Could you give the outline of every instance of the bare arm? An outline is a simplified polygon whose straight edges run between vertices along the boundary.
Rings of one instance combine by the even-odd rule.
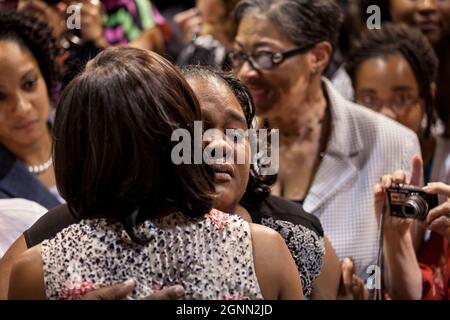
[[[326,236],[324,236],[324,240],[325,250],[324,260],[320,275],[316,278],[313,284],[312,300],[334,300],[337,298],[339,287],[341,280],[341,265],[338,258],[332,245]]]
[[[26,242],[24,237],[22,234],[12,245],[5,254],[0,261],[0,300],[5,300],[7,299],[11,268],[15,261],[21,254],[27,250]]]
[[[272,300],[278,299],[283,300],[298,300],[303,299],[303,291],[301,286],[300,277],[297,268],[290,252],[281,236],[273,230],[263,226],[254,224],[250,224],[250,228],[252,236],[253,253],[256,273],[263,297]]]
[[[416,250],[411,230],[416,222],[409,219],[399,218],[391,216],[388,207],[388,211],[384,216],[384,256],[385,270],[384,274],[386,287],[392,299],[420,299],[422,295],[422,280],[420,268],[416,256]],[[380,221],[380,217],[383,205],[386,200],[386,190],[393,182],[420,185],[422,178],[422,159],[417,156],[413,158],[411,181],[406,180],[406,174],[402,171],[395,172],[392,176],[388,175],[383,177],[380,182],[375,186],[375,204],[377,220]]]
[[[9,300],[46,300],[43,271],[43,264],[40,249],[40,245],[38,245],[21,254],[14,263],[11,269],[8,297]]]
[[[385,280],[389,294],[392,299],[421,299],[422,293],[422,276],[416,256],[414,246],[409,231],[402,235],[386,232],[385,237],[384,253],[385,259]]]

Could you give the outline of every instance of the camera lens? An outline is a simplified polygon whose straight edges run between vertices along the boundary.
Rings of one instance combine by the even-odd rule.
[[[422,218],[426,216],[426,215],[428,211],[428,205],[426,201],[420,196],[416,194],[411,194],[406,200],[403,205],[403,213],[406,218],[424,219]]]

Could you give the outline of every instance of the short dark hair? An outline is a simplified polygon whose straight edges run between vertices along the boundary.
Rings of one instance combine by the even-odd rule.
[[[427,39],[420,30],[402,24],[384,23],[380,30],[367,30],[363,32],[359,43],[355,45],[350,54],[346,67],[354,86],[356,81],[356,73],[361,64],[368,59],[375,57],[384,56],[392,54],[399,54],[403,56],[412,68],[419,87],[419,92],[420,96],[425,102],[426,113],[428,121],[425,131],[425,137],[428,137],[435,118],[434,114],[435,104],[431,91],[431,83],[436,81],[438,72],[439,62],[437,57],[432,47]]]
[[[336,47],[343,18],[340,8],[334,0],[243,0],[237,4],[234,13],[234,18],[237,26],[243,17],[253,12],[264,15],[283,29],[294,44],[301,46],[309,44],[313,45],[322,41],[328,41],[334,48]]]
[[[0,40],[8,40],[16,42],[19,46],[29,51],[37,61],[38,65],[46,84],[49,95],[51,98],[62,75],[61,65],[57,61],[57,57],[61,54],[62,50],[53,36],[50,27],[35,16],[25,12],[7,11],[5,12],[0,12]]]
[[[206,66],[187,66],[182,68],[182,72],[187,79],[197,79],[207,81],[214,79],[218,80],[225,84],[231,91],[239,102],[245,116],[247,122],[248,128],[252,128],[254,123],[255,111],[253,100],[249,91],[245,84],[235,77],[232,73],[223,71]],[[241,200],[247,203],[257,203],[263,200],[270,195],[271,187],[276,181],[276,175],[266,176],[260,175],[256,167],[252,163],[250,170],[250,175],[245,194]]]
[[[189,85],[178,70],[165,59],[152,52],[133,48],[112,48],[104,51],[88,63],[84,71],[68,84],[63,92],[57,109],[54,130],[54,164],[58,190],[79,219],[89,218],[99,213],[113,218],[123,223],[130,236],[137,242],[142,241],[131,231],[135,223],[131,220],[143,221],[156,216],[167,210],[179,210],[190,217],[202,216],[212,207],[214,190],[212,169],[205,164],[197,165],[191,164],[175,165],[171,160],[171,152],[176,143],[170,140],[174,129],[185,128],[194,137],[194,121],[201,121],[201,112],[196,98]]]

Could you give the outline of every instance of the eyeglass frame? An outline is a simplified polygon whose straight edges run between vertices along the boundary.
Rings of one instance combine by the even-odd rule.
[[[409,113],[413,107],[414,107],[423,99],[419,96],[415,96],[410,99],[412,100],[407,103],[401,105],[397,105],[392,101],[396,99],[383,100],[377,98],[377,99],[379,103],[380,104],[375,107],[362,103],[362,99],[356,98],[356,102],[374,111],[378,112],[382,110],[385,106],[396,114],[402,114]]]
[[[303,54],[315,46],[318,43],[312,43],[307,45],[299,47],[294,48],[283,52],[278,52],[260,51],[271,54],[270,60],[272,64],[270,68],[261,68],[254,59],[253,54],[248,54],[242,51],[240,51],[243,57],[242,63],[239,67],[239,70],[247,61],[253,69],[259,71],[270,70],[279,65],[287,59],[299,54]],[[238,67],[234,67],[232,62],[233,60],[232,56],[239,51],[232,51],[228,53],[228,57],[230,60],[232,69],[238,69]]]

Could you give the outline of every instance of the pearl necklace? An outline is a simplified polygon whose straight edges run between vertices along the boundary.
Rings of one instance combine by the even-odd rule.
[[[38,175],[45,172],[50,168],[53,163],[52,157],[50,157],[45,163],[38,165],[32,166],[28,166],[28,171],[33,174]]]

